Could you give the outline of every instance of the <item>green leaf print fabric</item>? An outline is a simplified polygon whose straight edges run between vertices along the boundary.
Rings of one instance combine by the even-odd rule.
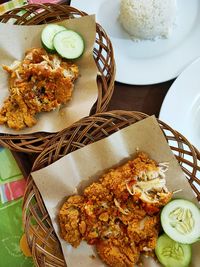
[[[23,234],[22,219],[22,198],[4,204],[0,204],[0,267],[27,267],[34,266],[32,262],[32,258],[28,257],[25,257],[20,248],[20,240]]]
[[[21,171],[18,166],[12,154],[8,149],[0,148],[0,267],[30,267],[34,266],[33,262],[31,257],[26,257],[21,250],[20,245],[20,241],[24,233],[22,223],[22,198],[25,188],[26,181],[23,177]]]

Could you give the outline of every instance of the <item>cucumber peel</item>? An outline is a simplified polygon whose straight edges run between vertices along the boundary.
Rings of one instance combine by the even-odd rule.
[[[192,258],[191,245],[187,244],[182,244],[177,242],[173,240],[165,234],[163,234],[158,238],[155,250],[156,255],[161,264],[166,267],[185,267],[189,266],[190,263]]]
[[[187,200],[183,199],[177,199],[170,201],[163,209],[161,213],[161,224],[165,233],[171,238],[176,241],[185,244],[190,244],[194,243],[198,241],[200,237],[200,211],[198,207],[193,203]]]
[[[53,44],[55,48],[55,49],[60,56],[67,59],[76,59],[80,57],[83,54],[84,50],[84,43],[83,39],[80,34],[72,30],[66,30],[64,31],[58,32],[55,36],[53,40]]]
[[[53,42],[54,37],[57,33],[61,31],[62,31],[67,29],[63,26],[55,24],[50,24],[46,26],[45,27],[42,32],[41,37],[41,41],[43,46],[47,51],[52,53],[56,51],[55,50]]]

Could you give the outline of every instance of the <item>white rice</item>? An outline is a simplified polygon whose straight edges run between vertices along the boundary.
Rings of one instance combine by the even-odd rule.
[[[169,37],[173,29],[175,23],[176,15],[176,0],[121,0],[120,9],[120,14],[119,18],[122,25],[126,31],[130,34],[133,39],[148,39],[165,38]]]

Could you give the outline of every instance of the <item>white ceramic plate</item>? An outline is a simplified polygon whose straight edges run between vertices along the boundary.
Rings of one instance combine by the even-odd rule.
[[[177,21],[173,33],[169,39],[161,39],[154,41],[145,41],[135,42],[130,39],[128,34],[123,30],[118,20],[120,0],[72,0],[71,5],[90,14],[96,14],[96,19],[102,26],[104,28],[111,39],[114,49],[116,64],[117,67],[116,80],[123,83],[141,85],[158,83],[166,81],[176,77],[181,73],[184,68],[200,55],[200,0],[177,0]]]
[[[183,71],[181,75],[174,82],[168,92],[163,102],[161,109],[159,118],[170,125],[173,128],[178,131],[182,134],[195,146],[200,150],[200,59],[197,59],[196,61]]]

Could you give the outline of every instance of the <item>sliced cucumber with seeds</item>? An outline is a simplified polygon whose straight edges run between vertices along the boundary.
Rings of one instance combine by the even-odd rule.
[[[67,59],[74,59],[78,58],[83,54],[84,48],[84,42],[82,37],[76,32],[72,30],[64,30],[66,31],[62,31],[56,34],[53,40],[53,44],[55,48],[55,49],[60,56]]]
[[[189,266],[191,259],[192,252],[191,251],[191,245],[179,243],[173,240],[165,234],[162,234],[158,239],[156,245],[155,252],[158,259],[163,266],[168,267],[185,267]]]
[[[48,24],[43,30],[41,36],[41,41],[43,46],[47,51],[51,52],[55,52],[55,49],[53,43],[54,36],[59,32],[60,32],[67,29],[63,26],[55,24]]]
[[[164,232],[175,241],[185,244],[191,244],[199,240],[200,240],[200,211],[198,207],[193,203],[187,200],[181,199],[175,199],[177,200],[173,200],[166,205],[163,209],[161,213],[161,222]]]

